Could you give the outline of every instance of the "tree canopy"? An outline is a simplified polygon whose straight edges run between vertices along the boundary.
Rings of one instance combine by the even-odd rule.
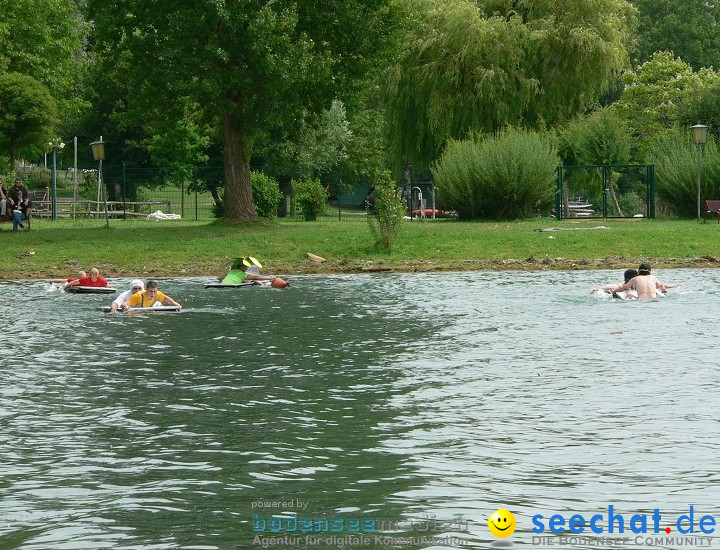
[[[494,132],[509,124],[520,124],[532,127],[556,124],[592,106],[629,65],[628,48],[636,12],[626,0],[538,0],[530,3],[505,0],[411,0],[414,9],[403,52],[390,74],[388,92],[388,131],[395,156],[426,163],[437,158],[447,140],[463,138],[470,130]]]
[[[660,51],[670,51],[696,70],[705,67],[720,68],[720,0],[630,0],[639,10],[639,23],[633,60],[638,65],[650,59],[653,53]]]
[[[78,99],[77,84],[82,76],[83,44],[87,27],[73,0],[3,0],[0,4],[0,74],[10,72],[28,75],[43,83],[58,103],[65,119],[77,116],[81,104]]]
[[[387,28],[388,0],[325,0],[320,10],[314,0],[286,2],[247,0],[220,2],[205,0],[169,5],[159,0],[130,0],[120,3],[91,0],[87,5],[96,24],[95,45],[97,54],[110,60],[123,56],[131,68],[126,75],[130,93],[131,109],[146,120],[158,120],[167,114],[166,106],[179,100],[195,106],[203,121],[219,129],[223,146],[223,161],[225,172],[225,216],[234,219],[252,219],[256,217],[250,182],[250,163],[255,137],[276,125],[294,125],[297,114],[306,110],[317,111],[330,107],[330,102],[341,87],[348,87],[367,70]]]
[[[627,73],[624,77],[625,88],[621,96],[611,107],[625,122],[636,142],[636,158],[646,161],[654,141],[666,134],[680,121],[681,109],[703,90],[719,83],[720,75],[709,69],[702,69],[696,72],[686,63],[669,52],[656,52],[650,59],[635,70]]]
[[[41,83],[29,76],[16,73],[0,74],[0,147],[5,149],[9,154],[12,168],[18,148],[30,146],[42,147],[52,134],[54,126],[57,122],[57,107],[54,99],[47,88]]]

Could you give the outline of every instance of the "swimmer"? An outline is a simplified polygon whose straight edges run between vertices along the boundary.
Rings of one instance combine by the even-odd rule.
[[[638,271],[634,269],[627,269],[624,273],[624,282],[613,284],[591,289],[591,294],[600,290],[608,292],[612,294],[613,298],[626,299],[637,299],[638,297],[637,291],[633,289],[626,289],[625,286],[630,281],[638,275]]]
[[[655,276],[651,274],[651,266],[647,263],[643,263],[639,266],[638,275],[622,285],[624,290],[635,290],[639,299],[656,298],[657,292],[666,293],[668,286],[660,282]]]
[[[77,276],[66,278],[68,279],[52,279],[48,281],[49,283],[60,284],[70,283],[70,282],[81,279],[82,278],[87,277],[87,275],[85,271],[78,271],[76,275]]]

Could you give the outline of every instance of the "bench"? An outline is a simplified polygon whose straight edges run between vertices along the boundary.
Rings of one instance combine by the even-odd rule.
[[[24,226],[26,231],[30,230],[32,215],[32,207],[28,207],[26,212],[27,218],[22,222]],[[7,216],[0,216],[0,223],[12,223],[12,218],[9,214],[9,208]]]
[[[718,218],[718,222],[720,225],[720,200],[706,200],[706,212],[704,216],[704,221],[706,221],[706,217],[708,213],[717,214]]]

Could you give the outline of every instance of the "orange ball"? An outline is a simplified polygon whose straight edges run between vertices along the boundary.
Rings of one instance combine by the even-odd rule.
[[[279,277],[275,277],[271,282],[271,286],[274,288],[284,288],[290,286],[289,282],[288,282],[283,279]]]

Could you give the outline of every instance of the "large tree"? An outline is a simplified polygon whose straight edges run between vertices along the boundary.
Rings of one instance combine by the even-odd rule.
[[[429,163],[438,157],[448,139],[462,139],[471,131],[495,132],[508,124],[533,126],[554,125],[586,109],[611,87],[629,63],[627,50],[636,11],[626,0],[410,0],[414,8],[413,23],[404,42],[406,47],[389,79],[388,124],[390,141],[396,158],[405,157],[414,162]]]
[[[651,58],[636,69],[624,75],[624,89],[620,98],[610,108],[618,114],[630,130],[634,140],[635,158],[652,162],[650,152],[654,142],[665,135],[675,126],[682,121],[681,116],[683,112],[689,112],[690,106],[696,104],[696,98],[720,86],[720,75],[709,69],[702,69],[694,73],[691,66],[669,52],[656,52]],[[708,122],[697,119],[697,123]]]
[[[81,74],[84,60],[82,47],[87,27],[73,0],[3,0],[0,4],[0,74],[10,72],[28,75],[44,84],[57,102],[64,117],[77,116],[81,109],[81,103],[78,99],[77,87]]]
[[[13,168],[18,149],[31,146],[44,147],[51,135],[54,126],[57,122],[57,108],[56,103],[46,87],[41,83],[29,76],[16,73],[0,74],[0,147],[8,152],[10,157],[10,167]]]
[[[638,9],[640,15],[633,60],[637,65],[649,60],[656,51],[670,51],[687,63],[696,70],[705,67],[720,67],[720,0],[630,0]]]
[[[168,107],[177,103],[194,105],[206,122],[221,129],[225,178],[224,216],[233,219],[256,219],[250,182],[250,163],[255,137],[274,126],[295,124],[297,113],[329,107],[333,96],[368,69],[386,29],[388,0],[297,0],[293,2],[273,0],[202,0],[170,3],[158,0],[127,0],[121,3],[90,0],[87,6],[96,26],[93,47],[98,55],[110,60],[122,56],[133,70],[127,72],[131,110],[142,115],[146,121],[168,116]]]

